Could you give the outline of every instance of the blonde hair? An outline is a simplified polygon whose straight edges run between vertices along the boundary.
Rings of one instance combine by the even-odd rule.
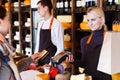
[[[93,14],[101,18],[102,16],[103,20],[103,25],[105,32],[107,29],[107,27],[105,23],[105,16],[104,12],[101,8],[97,7],[89,7],[87,10],[87,14],[91,12],[95,13]]]

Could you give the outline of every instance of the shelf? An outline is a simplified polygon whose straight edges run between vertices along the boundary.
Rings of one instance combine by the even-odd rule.
[[[103,8],[104,11],[109,11],[107,12],[112,11],[120,11],[120,5],[116,5],[108,6],[108,5]],[[87,9],[87,7],[78,7],[80,8],[75,8],[74,14],[75,13],[86,13]]]
[[[114,5],[110,6],[106,6],[102,9],[105,11],[120,11],[120,5]]]
[[[81,8],[76,8],[74,13],[86,13],[87,8],[85,6],[84,8],[80,7]]]
[[[71,15],[71,9],[70,9],[66,12],[65,13],[64,9],[57,9],[55,13],[55,15]]]
[[[91,32],[91,30],[83,30],[79,28],[77,28],[77,31],[84,32]]]
[[[10,21],[12,25],[11,24],[12,28],[11,26],[9,34],[10,34],[10,38],[9,41],[10,39],[10,44],[14,47],[16,47],[17,44],[21,45],[20,46],[20,53],[22,53],[22,50],[26,50],[24,48],[24,44],[27,45],[29,44],[30,45],[32,41],[28,42],[25,42],[26,33],[27,34],[28,34],[32,35],[31,26],[31,23],[29,24],[26,24],[27,26],[26,27],[25,24],[26,22],[30,23],[29,22],[31,21],[30,17],[31,19],[31,9],[30,5],[27,6],[23,5],[23,3],[21,5],[21,0],[8,0],[8,3],[12,5],[8,5],[9,9],[8,7],[9,10],[8,10],[10,14]],[[14,4],[13,6],[13,2],[19,2],[15,4],[18,4],[16,5]],[[15,38],[17,39],[14,39],[14,36],[18,36],[16,37]],[[30,47],[32,48],[32,44]],[[23,0],[22,0],[22,2],[25,1]],[[30,25],[29,27],[28,25]],[[18,37],[19,35],[19,39]],[[17,7],[14,7],[15,6]]]
[[[30,44],[31,42],[30,40],[30,42],[23,40],[23,43],[26,44]]]

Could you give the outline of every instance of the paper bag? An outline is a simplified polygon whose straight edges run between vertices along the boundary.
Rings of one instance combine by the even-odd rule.
[[[100,71],[110,74],[112,74],[120,72],[120,32],[106,32],[103,43],[101,50],[99,61],[97,70],[98,69]]]

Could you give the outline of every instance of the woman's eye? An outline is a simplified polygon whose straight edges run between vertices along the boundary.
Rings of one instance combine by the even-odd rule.
[[[91,21],[96,21],[96,19],[91,19]]]

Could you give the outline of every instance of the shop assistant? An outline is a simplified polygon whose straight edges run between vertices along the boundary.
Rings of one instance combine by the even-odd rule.
[[[63,28],[60,22],[54,18],[51,14],[51,11],[53,7],[52,4],[51,0],[41,0],[37,3],[38,7],[38,12],[40,15],[41,16],[45,19],[44,20],[40,22],[38,26],[37,39],[36,44],[35,53],[40,52],[44,49],[45,49],[49,52],[49,56],[48,54],[47,57],[42,60],[39,60],[38,64],[42,65],[47,64],[50,62],[51,57],[53,57],[53,56],[58,54],[64,50],[64,45],[63,34],[64,36]]]
[[[87,17],[88,25],[89,25],[92,32],[90,35],[86,36],[81,39],[81,50],[82,56],[80,61],[76,61],[75,59],[73,64],[77,66],[79,66],[85,69],[84,72],[85,74],[90,75],[92,76],[92,80],[112,80],[111,75],[108,74],[100,71],[98,70],[97,70],[99,58],[100,57],[100,53],[102,46],[104,38],[104,37],[106,30],[105,19],[104,11],[100,8],[96,7],[89,7],[87,11]],[[72,61],[73,63],[73,58],[72,60],[73,56],[72,58],[68,58],[65,60],[69,62]]]

